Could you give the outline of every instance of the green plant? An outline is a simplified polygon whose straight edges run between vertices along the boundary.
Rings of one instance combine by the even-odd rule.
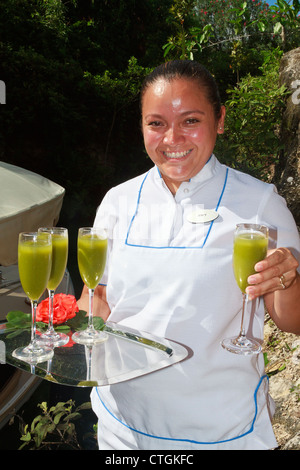
[[[280,126],[287,93],[285,86],[279,86],[279,64],[281,53],[279,50],[266,54],[264,63],[260,69],[262,74],[254,77],[249,74],[241,79],[237,86],[227,91],[229,98],[225,104],[227,110],[226,123],[226,133],[218,139],[216,153],[229,165],[253,175],[261,179],[270,181],[275,167],[279,160],[280,151],[282,147],[280,139]]]
[[[28,446],[30,450],[80,450],[82,449],[78,441],[76,429],[74,422],[82,417],[81,411],[92,408],[90,402],[87,402],[75,407],[75,402],[71,399],[66,402],[59,402],[54,406],[48,407],[47,403],[43,402],[37,405],[42,409],[42,414],[35,417],[30,425],[26,424],[22,421],[21,428],[21,435],[20,439],[24,443],[18,448],[21,450]],[[19,417],[21,421],[23,420]]]

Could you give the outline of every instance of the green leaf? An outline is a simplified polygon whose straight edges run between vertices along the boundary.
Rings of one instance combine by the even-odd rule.
[[[47,328],[47,324],[42,322],[36,322],[37,329],[40,330],[38,331],[45,330]]]
[[[268,360],[267,354],[265,351],[263,354],[264,359],[264,363],[265,367],[269,362],[269,358]]]
[[[257,23],[258,27],[261,32],[264,32],[266,30],[266,26],[265,23],[260,21],[260,22]]]
[[[31,439],[31,435],[29,431],[26,434],[21,436],[20,439],[22,441],[29,442]]]
[[[25,312],[19,311],[9,311],[6,317],[7,321],[13,323],[17,323],[22,320],[23,320],[25,316],[29,316],[30,315],[23,313]]]
[[[75,432],[75,427],[74,423],[70,422],[72,423],[68,423],[68,425],[66,429],[66,433],[70,436],[72,436]]]
[[[279,22],[277,22],[274,27],[273,32],[274,30],[274,34],[278,33],[282,28],[282,24]]]
[[[171,50],[175,49],[174,48],[174,45],[170,44],[166,44],[162,47],[164,50],[164,57],[166,57],[170,51]]]
[[[75,419],[77,419],[81,417],[81,414],[78,412],[75,412],[71,413],[67,416],[64,419],[64,421]]]
[[[41,409],[42,409],[44,413],[47,411],[47,402],[43,402],[38,405]]]
[[[21,332],[24,330],[19,329],[17,330],[12,332],[7,335],[7,338],[13,338],[23,333]]]
[[[66,414],[65,413],[67,412],[63,411],[57,414],[56,415],[54,418],[54,423],[57,424],[58,424],[62,416]]]
[[[23,329],[30,328],[31,326],[31,314],[29,314],[19,311],[11,311],[7,314],[6,318],[7,322],[6,324],[6,328],[7,330],[14,329]]]
[[[70,327],[68,325],[62,324],[61,325],[55,326],[55,331],[64,331],[66,332],[70,330]]]
[[[83,403],[77,407],[77,410],[91,409],[91,402],[85,402]]]
[[[87,312],[83,310],[79,310],[79,312],[77,312],[76,316],[71,319],[67,320],[66,325],[68,325],[72,330],[76,330],[81,329],[83,325],[87,323]]]
[[[53,405],[50,409],[50,412],[58,413],[65,410],[65,407],[66,403],[64,402],[58,402],[54,407]]]
[[[100,317],[94,317],[93,320],[93,324],[95,329],[98,330],[102,330],[104,328],[105,324],[104,320]]]
[[[34,432],[36,424],[41,420],[42,416],[40,415],[39,415],[35,417],[31,424],[31,432]]]

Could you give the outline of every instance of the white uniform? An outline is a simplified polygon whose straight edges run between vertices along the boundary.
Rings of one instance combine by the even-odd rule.
[[[182,184],[174,197],[167,188],[156,166],[147,173],[115,187],[107,193],[96,215],[95,225],[108,227],[110,237],[107,267],[103,282],[107,284],[107,296],[111,311],[110,320],[182,343],[192,349],[194,355],[187,360],[156,372],[118,384],[94,388],[92,392],[92,406],[99,418],[98,429],[99,449],[126,449],[265,449],[277,447],[270,420],[273,406],[268,397],[268,381],[264,371],[263,356],[239,356],[228,352],[221,347],[220,342],[223,338],[237,335],[240,329],[242,297],[233,275],[232,266],[233,233],[236,224],[243,222],[266,224],[270,229],[270,245],[293,247],[299,252],[299,238],[295,223],[283,200],[272,186],[220,164],[213,155],[199,174]],[[264,310],[263,300],[253,304],[252,313],[247,315],[249,336],[263,340]],[[195,224],[189,222],[189,214],[198,206],[218,211],[218,218],[211,222]]]

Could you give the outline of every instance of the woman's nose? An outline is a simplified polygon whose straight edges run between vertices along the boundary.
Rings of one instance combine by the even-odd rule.
[[[172,126],[167,129],[164,135],[163,141],[165,144],[172,145],[176,145],[179,143],[183,142],[184,138],[184,137],[180,131],[181,130]]]

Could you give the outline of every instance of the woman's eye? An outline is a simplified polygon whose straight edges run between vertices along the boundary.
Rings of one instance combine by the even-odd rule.
[[[196,118],[190,118],[185,121],[187,125],[188,124],[195,124],[201,122]]]
[[[160,121],[152,121],[148,123],[148,126],[153,127],[158,127],[162,125]]]

